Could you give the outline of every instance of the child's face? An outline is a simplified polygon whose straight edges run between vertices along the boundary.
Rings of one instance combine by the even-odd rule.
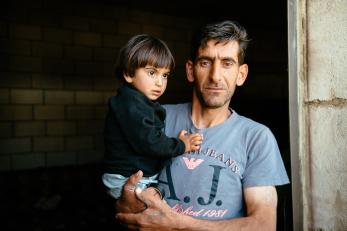
[[[166,88],[168,79],[170,73],[170,69],[166,68],[158,68],[148,65],[144,66],[146,67],[136,69],[134,77],[126,76],[124,76],[125,80],[129,83],[133,85],[136,89],[143,93],[145,96],[151,100],[157,100],[164,92]]]

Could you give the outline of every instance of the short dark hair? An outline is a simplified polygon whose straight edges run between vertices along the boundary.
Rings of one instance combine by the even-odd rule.
[[[123,79],[123,74],[133,77],[135,74],[136,69],[144,67],[147,65],[151,65],[155,67],[168,68],[172,71],[175,67],[175,63],[174,58],[170,50],[166,44],[161,40],[152,36],[145,34],[143,34],[132,36],[125,46],[121,48],[118,59],[117,65],[115,69],[115,74],[117,78]]]
[[[198,30],[193,36],[191,43],[191,48],[190,59],[194,62],[198,53],[199,47],[206,47],[208,40],[216,40],[218,43],[232,41],[237,41],[240,47],[238,57],[238,64],[244,64],[245,54],[249,40],[248,37],[247,32],[244,27],[241,26],[238,22],[226,20],[221,22],[208,24]]]

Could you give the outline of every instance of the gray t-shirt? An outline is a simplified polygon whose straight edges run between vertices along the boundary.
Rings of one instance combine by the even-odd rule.
[[[281,185],[289,182],[278,147],[277,143],[272,133],[266,126],[239,115],[234,110],[230,117],[222,123],[213,127],[198,130],[191,121],[191,103],[173,105],[164,105],[167,112],[166,125],[166,135],[176,137],[183,128],[191,133],[198,132],[202,133],[204,137],[203,143],[199,151],[187,153],[171,159],[162,170],[159,180],[165,191],[165,199],[174,210],[181,213],[203,219],[218,220],[245,216],[245,207],[243,197],[243,188],[257,186]]]

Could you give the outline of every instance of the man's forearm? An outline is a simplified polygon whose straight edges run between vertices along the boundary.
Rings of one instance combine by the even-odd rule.
[[[242,230],[247,231],[262,230],[267,231],[276,230],[276,217],[275,213],[272,208],[262,210],[264,214],[255,215],[251,215],[246,217],[229,219],[230,220],[221,220],[217,221],[205,220],[197,219],[189,216],[181,215],[183,216],[178,216],[177,221],[177,229],[173,229],[176,231],[212,231],[216,230],[221,231],[231,231],[235,230],[237,231]]]
[[[227,220],[214,221],[199,219],[178,213],[173,210],[164,202],[154,197],[150,192],[137,194],[138,198],[146,204],[148,208],[140,213],[121,213],[117,214],[117,219],[122,223],[135,230],[142,228],[146,230],[153,230],[157,231],[161,230],[182,231],[212,231],[216,230],[221,231],[244,230],[248,231],[260,230],[271,231],[276,229],[276,216],[277,198],[276,191],[273,186],[267,187],[263,187],[245,188],[245,196],[247,207],[247,216],[240,218],[234,218]]]

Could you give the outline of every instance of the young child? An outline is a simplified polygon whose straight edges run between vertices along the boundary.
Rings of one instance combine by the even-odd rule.
[[[126,82],[118,89],[118,94],[110,98],[108,106],[109,108],[105,124],[104,136],[105,146],[105,158],[104,160],[105,172],[102,177],[103,183],[108,189],[109,194],[116,199],[121,195],[122,187],[128,177],[139,170],[143,171],[143,177],[138,186],[145,189],[149,184],[157,183],[157,175],[162,166],[163,161],[169,158],[177,156],[187,152],[198,150],[202,141],[202,135],[197,133],[193,134],[188,134],[183,130],[178,134],[178,138],[167,137],[164,132],[166,112],[164,108],[156,101],[165,91],[170,73],[174,68],[174,59],[167,45],[162,41],[154,37],[144,34],[132,37],[128,42],[120,51],[118,63],[116,70],[116,76]]]

